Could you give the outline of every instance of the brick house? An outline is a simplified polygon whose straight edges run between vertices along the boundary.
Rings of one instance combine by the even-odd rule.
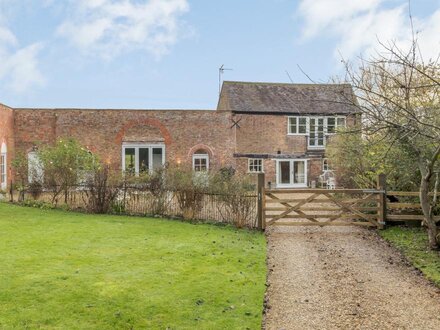
[[[26,153],[29,158],[35,157],[34,150],[36,145],[53,144],[58,138],[73,137],[114,168],[137,173],[146,170],[153,170],[167,164],[190,166],[197,172],[231,166],[241,173],[265,172],[267,184],[272,187],[289,188],[310,186],[326,168],[325,147],[329,137],[340,127],[354,124],[358,118],[358,110],[346,100],[353,100],[354,96],[350,85],[324,84],[295,84],[224,82],[216,110],[134,110],[112,109],[54,109],[12,108],[0,104],[1,188],[5,190],[14,177],[11,162],[16,153]]]

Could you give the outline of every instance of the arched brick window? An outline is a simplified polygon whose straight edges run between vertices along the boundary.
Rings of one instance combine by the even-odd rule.
[[[7,147],[4,141],[1,145],[0,154],[0,187],[2,190],[7,188]]]

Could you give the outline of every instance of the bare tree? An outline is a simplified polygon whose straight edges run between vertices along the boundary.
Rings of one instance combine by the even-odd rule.
[[[362,111],[364,134],[369,135],[379,134],[385,137],[391,146],[395,145],[415,156],[421,176],[420,185],[420,199],[424,217],[424,224],[428,229],[429,244],[432,249],[438,249],[440,241],[438,229],[434,220],[434,211],[437,201],[437,192],[431,200],[429,190],[438,188],[438,171],[440,160],[440,67],[438,60],[424,61],[418,45],[417,39],[413,37],[409,50],[405,51],[394,43],[384,44],[380,42],[381,50],[368,59],[361,58],[359,68],[354,69],[349,62],[344,61],[346,72],[346,80],[352,84],[357,100],[346,100]]]

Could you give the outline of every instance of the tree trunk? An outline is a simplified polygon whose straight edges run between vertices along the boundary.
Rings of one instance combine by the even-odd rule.
[[[420,187],[420,200],[422,209],[424,216],[424,224],[427,228],[428,234],[429,246],[431,249],[436,250],[439,248],[438,239],[437,234],[438,236],[438,231],[433,215],[432,209],[430,204],[429,195],[429,182],[430,176],[424,175],[422,173],[422,177]]]

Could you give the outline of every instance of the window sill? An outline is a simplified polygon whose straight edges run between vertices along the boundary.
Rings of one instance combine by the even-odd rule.
[[[301,188],[308,188],[307,184],[277,184],[276,187],[278,189],[283,189],[296,188],[300,189]]]

